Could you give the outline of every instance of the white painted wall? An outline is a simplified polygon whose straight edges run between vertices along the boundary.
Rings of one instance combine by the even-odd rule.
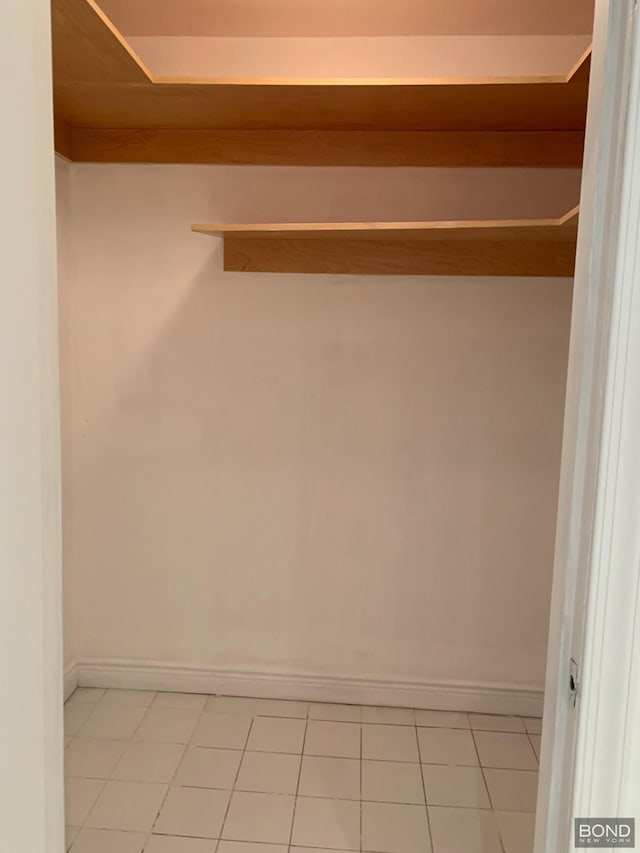
[[[62,645],[59,511],[60,507],[54,186],[49,5],[45,0],[27,3],[20,0],[7,0],[0,5],[0,46],[5,72],[0,77],[0,99],[4,131],[0,136],[0,231],[2,276],[0,291],[0,768],[0,850],[14,853],[62,853],[64,846],[62,782]]]
[[[406,193],[388,191],[395,180],[423,187],[423,209],[413,215],[453,211],[461,200],[444,195],[437,170],[376,170],[374,187],[368,171],[75,165],[72,178],[74,276],[61,282],[65,361],[65,559],[74,579],[76,649],[79,659],[157,661],[257,671],[388,679],[464,681],[541,686],[543,682],[571,292],[569,280],[358,277],[234,274],[222,272],[220,242],[189,232],[190,222],[246,216],[300,218],[305,200],[320,218],[343,200],[346,216],[375,211],[386,185],[385,209],[406,207]],[[514,194],[533,178],[526,172],[513,174]],[[572,181],[560,171],[555,185]]]

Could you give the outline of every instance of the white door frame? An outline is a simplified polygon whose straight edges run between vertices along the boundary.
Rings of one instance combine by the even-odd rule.
[[[0,790],[0,850],[7,853],[64,853],[63,777],[60,478],[56,247],[51,68],[51,33],[49,0],[0,0],[0,27],[2,130],[0,137],[0,432]]]
[[[615,231],[611,236],[613,294],[597,505],[595,518],[587,616],[582,704],[579,717],[578,746],[575,774],[574,814],[578,815],[635,817],[640,824],[640,11],[635,3],[620,23],[625,66],[622,95],[626,108],[619,116],[623,140],[620,153],[620,192],[616,192]]]
[[[640,247],[640,129],[638,112],[640,96],[640,30],[635,0],[597,0],[570,352],[545,703],[545,715],[536,834],[536,853],[562,853],[573,849],[573,817],[640,817],[640,642],[639,631],[640,563]],[[579,663],[579,697],[574,711],[569,690],[570,657]]]

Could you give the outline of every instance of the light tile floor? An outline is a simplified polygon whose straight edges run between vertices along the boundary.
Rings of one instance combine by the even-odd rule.
[[[541,720],[532,718],[137,691],[79,688],[65,705],[65,753],[67,848],[72,853],[300,853],[331,851],[374,853],[532,853]]]

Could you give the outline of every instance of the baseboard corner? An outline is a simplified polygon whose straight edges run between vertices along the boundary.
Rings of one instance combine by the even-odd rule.
[[[63,694],[65,703],[79,685],[79,665],[74,661],[65,666],[63,677]]]

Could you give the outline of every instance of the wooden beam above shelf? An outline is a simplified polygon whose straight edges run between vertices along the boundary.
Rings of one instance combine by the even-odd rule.
[[[491,78],[469,83],[417,80],[411,86],[394,80],[365,80],[285,81],[276,85],[260,79],[217,81],[157,80],[94,0],[52,0],[54,103],[57,124],[56,149],[72,160],[95,162],[229,163],[265,165],[322,165],[518,167],[580,167],[588,90],[589,60],[588,56],[566,82],[507,83]]]
[[[576,206],[562,217],[546,219],[427,222],[311,223],[239,223],[192,225],[194,232],[223,238],[224,246],[224,269],[228,271],[250,272],[424,275],[544,276],[572,276],[574,267],[578,211]]]
[[[584,142],[584,131],[454,131],[300,130],[232,130],[141,128],[134,129],[69,127],[65,138],[56,138],[57,151],[75,162],[96,162],[251,165],[345,166],[467,168],[577,168],[581,167]]]

